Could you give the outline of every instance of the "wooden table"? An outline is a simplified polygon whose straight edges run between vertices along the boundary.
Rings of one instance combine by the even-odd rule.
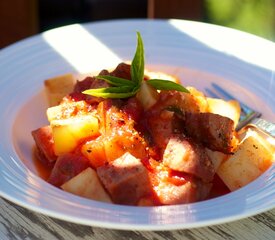
[[[145,232],[113,230],[109,229],[98,228],[80,225],[67,222],[48,217],[34,212],[14,204],[0,197],[0,240],[21,239],[34,239],[59,240],[66,239],[64,240],[84,239],[103,240],[108,239],[117,240],[132,239],[145,240],[150,239],[159,240],[171,239],[175,240],[179,239],[184,240],[186,239],[191,240],[203,239],[220,240],[225,239],[234,240],[232,239],[253,240],[267,240],[265,239],[274,240],[275,238],[275,209],[249,218],[225,224],[201,228],[172,231]]]

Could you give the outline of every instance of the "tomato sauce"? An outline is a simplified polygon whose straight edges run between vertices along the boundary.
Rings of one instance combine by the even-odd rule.
[[[47,180],[49,177],[51,173],[52,167],[48,166],[41,161],[38,157],[37,155],[38,153],[37,154],[37,149],[38,148],[34,147],[32,155],[34,157],[32,157],[34,165],[39,177],[40,177],[45,180]]]
[[[221,196],[227,194],[231,192],[229,189],[220,178],[216,173],[214,176],[213,183],[213,185],[209,195],[208,198],[209,199],[210,199]]]

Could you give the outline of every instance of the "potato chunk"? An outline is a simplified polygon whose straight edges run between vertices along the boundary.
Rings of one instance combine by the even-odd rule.
[[[45,80],[44,82],[46,93],[49,103],[50,106],[53,106],[58,105],[64,96],[72,92],[74,87],[75,81],[75,79],[73,75],[71,74],[66,74],[64,75],[59,76],[49,79]]]
[[[213,163],[214,171],[217,172],[217,170],[220,166],[230,155],[228,155],[218,151],[214,151],[207,148],[206,147],[206,151],[208,156],[212,162]]]
[[[231,156],[223,163],[222,163],[217,172],[219,176],[224,182],[231,191],[238,189],[242,187],[251,182],[261,175],[263,172],[269,168],[274,160],[274,148],[262,137],[255,131],[248,131],[246,135],[243,140],[238,147],[235,153]]]
[[[239,103],[235,100],[232,100],[226,101],[222,99],[211,98],[207,98],[208,106],[208,112],[218,114],[222,116],[227,117],[233,120],[234,122],[234,126],[236,127],[238,123],[240,116],[241,111]]]
[[[66,191],[74,194],[79,196],[99,201],[111,203],[112,202],[109,196],[106,192],[98,178],[96,171],[91,168],[87,168],[76,176],[65,183],[61,186],[62,189]]]
[[[85,138],[98,136],[99,132],[98,119],[92,115],[86,115],[67,119],[59,120],[55,120],[51,121],[51,124],[54,142],[54,151],[57,156],[73,151],[78,145],[81,140]]]
[[[144,81],[141,84],[140,90],[137,94],[136,96],[138,100],[139,100],[142,105],[145,111],[146,110],[147,110],[153,106],[158,101],[159,95],[159,94],[156,89],[155,89],[149,85]]]
[[[66,101],[68,102],[63,102],[62,104],[48,108],[46,113],[47,115],[48,121],[50,122],[54,120],[66,119],[80,115],[84,115],[90,113],[89,104],[88,104],[84,101],[76,101],[78,102],[70,101]]]

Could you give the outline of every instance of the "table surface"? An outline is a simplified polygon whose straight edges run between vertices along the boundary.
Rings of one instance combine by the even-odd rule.
[[[69,240],[80,239],[96,239],[94,240],[117,239],[122,240],[127,239],[136,240],[134,239],[143,240],[151,239],[158,240],[171,239],[175,240],[179,239],[184,240],[194,240],[201,239],[205,240],[209,239],[213,240],[230,239],[228,240],[239,239],[248,240],[259,239],[263,240],[270,239],[275,240],[275,209],[257,215],[252,217],[229,223],[218,225],[200,228],[171,231],[159,231],[155,232],[149,231],[142,232],[138,231],[127,231],[106,229],[80,225],[59,220],[34,212],[12,203],[0,197],[0,240],[21,239],[41,239],[54,240],[71,239]]]

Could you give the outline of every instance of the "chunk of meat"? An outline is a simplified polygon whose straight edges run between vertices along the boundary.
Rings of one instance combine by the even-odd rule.
[[[173,124],[174,114],[171,112],[164,110],[163,113],[158,116],[154,115],[151,115],[146,118],[147,122],[146,124],[149,132],[150,132],[153,142],[152,144],[156,144],[159,148],[163,148],[167,145],[168,140],[173,133]]]
[[[127,64],[122,62],[123,63],[118,64],[118,65],[115,70],[110,73],[110,75],[117,77],[123,78],[126,79],[131,80],[131,65]]]
[[[129,120],[131,120],[135,121],[135,123],[139,122],[142,117],[143,113],[143,109],[139,101],[135,97],[131,97],[126,101],[125,105],[123,105],[121,109],[123,113],[127,116]]]
[[[52,128],[49,126],[45,126],[32,131],[32,135],[36,144],[38,150],[38,154],[39,160],[45,164],[45,165],[49,166],[54,162],[56,161],[57,157],[55,154],[54,149],[54,144],[52,132]]]
[[[151,146],[157,146],[160,155],[161,157],[163,153],[170,138],[173,134],[179,132],[180,132],[184,131],[179,129],[183,127],[182,126],[181,122],[177,115],[170,111],[164,109],[158,114],[160,115],[154,114],[153,115],[149,114],[143,121],[145,126],[145,131],[143,130],[144,132],[148,132],[147,137],[147,141],[148,139],[150,144],[151,142]]]
[[[205,183],[198,179],[193,178],[191,181],[188,181],[182,185],[175,185],[171,183],[162,181],[154,190],[155,190],[157,196],[160,203],[166,205],[183,204],[195,202],[203,200],[207,197],[209,193],[212,186],[212,184],[210,183]]]
[[[78,82],[75,84],[74,90],[73,92],[81,93],[82,92],[85,90],[93,88],[108,87],[109,85],[106,81],[98,79],[95,77],[91,77],[89,76],[84,79],[80,81],[76,81]],[[98,74],[101,75],[108,75],[110,74],[107,70],[103,70]]]
[[[55,186],[59,187],[66,182],[77,175],[84,170],[89,167],[89,160],[82,156],[77,154],[72,153],[68,153],[63,155],[59,156],[56,162],[48,180],[48,182]]]
[[[110,84],[103,80],[88,76],[84,79],[76,83],[73,91],[70,95],[71,98],[76,101],[84,100],[89,103],[91,104],[95,104],[100,102],[104,99],[97,97],[96,97],[89,95],[83,94],[82,92],[88,89],[94,89],[101,88],[105,88],[110,86]],[[108,75],[110,74],[107,70],[103,70],[98,74],[101,75]]]
[[[154,114],[163,110],[163,109],[167,109],[173,111],[182,113],[187,112],[199,112],[200,108],[199,103],[193,95],[188,93],[175,91],[161,91],[159,97],[158,102],[149,110]]]
[[[145,120],[142,121],[145,123],[142,123],[150,134],[153,140],[153,144],[155,144],[159,147],[161,152],[163,151],[166,146],[171,135],[177,132],[183,132],[182,122],[179,118],[178,115],[182,114],[186,111],[195,112],[199,112],[199,106],[194,97],[190,94],[181,92],[173,91],[162,91],[157,102],[149,111],[145,112]]]
[[[209,194],[210,190],[212,186],[212,183],[204,182],[202,179],[198,178],[192,174],[177,171],[173,170],[166,166],[161,162],[156,161],[150,158],[145,164],[149,171],[149,175],[150,179],[153,189],[153,194],[155,201],[155,205],[164,205],[181,204],[194,202],[206,199]]]
[[[186,112],[183,117],[184,129],[185,134],[195,140],[195,141],[200,143],[212,150],[222,152],[227,154],[232,153],[236,146],[236,141],[234,127],[234,122],[230,119],[217,114],[209,113],[194,113]]]
[[[139,201],[139,199],[151,193],[151,187],[150,182],[148,176],[148,171],[143,165],[141,161],[130,154],[126,152],[125,154],[111,163],[107,165],[97,168],[97,172],[100,179],[103,184],[109,193],[111,197],[114,202],[119,204],[134,205]]]
[[[183,137],[179,135],[173,135],[169,140],[169,141],[163,155],[163,163],[168,167],[174,170],[187,173],[192,174],[206,182],[210,182],[212,180],[215,173],[212,161],[209,158],[205,148],[198,144],[197,144],[190,139]]]

